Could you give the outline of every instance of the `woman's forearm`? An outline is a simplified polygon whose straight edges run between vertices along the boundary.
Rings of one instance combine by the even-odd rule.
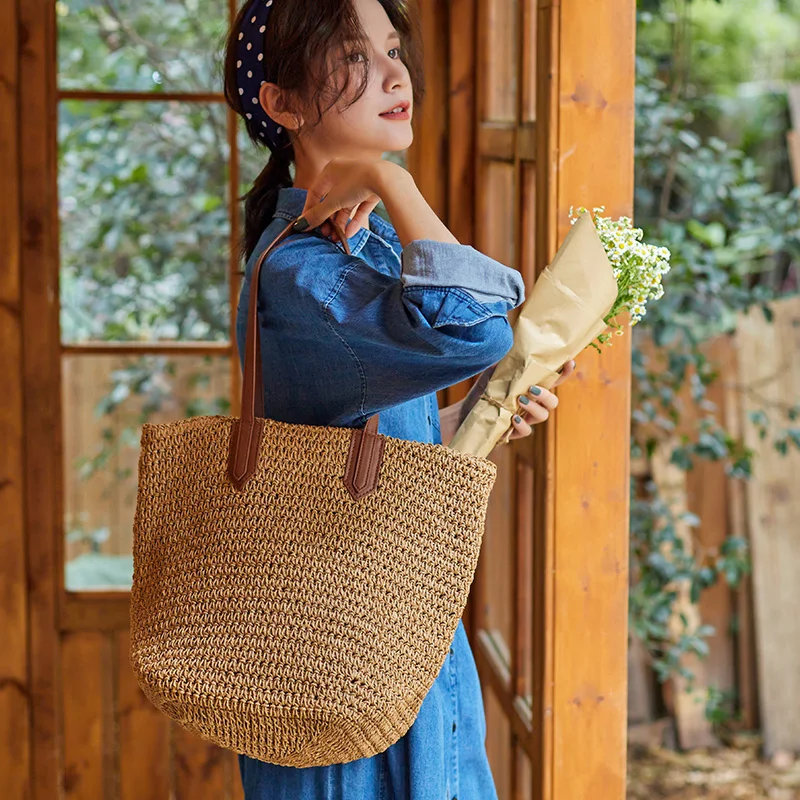
[[[459,244],[456,238],[438,217],[422,195],[410,173],[399,165],[389,161],[383,161],[377,166],[376,193],[381,197],[401,244],[405,248],[411,241],[423,239]]]

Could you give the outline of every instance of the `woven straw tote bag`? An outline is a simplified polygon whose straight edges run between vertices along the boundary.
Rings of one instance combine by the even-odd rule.
[[[241,417],[209,416],[143,426],[133,536],[130,661],[140,687],[157,709],[201,737],[229,749],[278,765],[304,767],[342,763],[380,753],[406,734],[443,665],[465,606],[477,563],[496,466],[487,459],[447,448],[378,434],[378,413],[361,428],[292,424],[264,418],[257,308],[260,269],[268,252],[290,232],[293,219],[266,249],[253,268],[247,327]],[[346,237],[335,226],[349,255]]]

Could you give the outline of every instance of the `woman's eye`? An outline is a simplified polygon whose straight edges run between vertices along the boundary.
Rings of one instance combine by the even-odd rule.
[[[360,53],[352,53],[348,56],[348,60],[350,60],[352,64],[353,63],[360,63],[357,61],[353,61],[353,57],[356,56],[364,56],[364,54],[359,52]]]
[[[402,59],[401,48],[397,47],[399,48],[394,48],[389,52],[395,51],[398,53],[397,57]]]

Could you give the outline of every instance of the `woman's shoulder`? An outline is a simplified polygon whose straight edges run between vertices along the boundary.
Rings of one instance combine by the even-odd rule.
[[[343,275],[358,259],[359,247],[353,247],[351,241],[351,254],[347,254],[342,247],[316,230],[308,232],[290,233],[273,247],[267,255],[261,269],[260,286],[274,291],[279,289],[287,302],[302,297],[324,302],[334,293]],[[246,280],[250,282],[254,265],[269,246],[285,228],[287,221],[276,217],[265,230],[258,244],[249,258],[245,272]],[[365,238],[368,234],[362,231]],[[362,243],[360,238],[356,244]]]

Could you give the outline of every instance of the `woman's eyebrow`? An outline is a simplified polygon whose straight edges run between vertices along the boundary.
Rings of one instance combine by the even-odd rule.
[[[393,29],[387,34],[387,41],[395,39],[402,42],[402,38],[398,31]],[[360,44],[360,41],[357,39],[353,39],[347,38],[344,43],[346,45]]]

